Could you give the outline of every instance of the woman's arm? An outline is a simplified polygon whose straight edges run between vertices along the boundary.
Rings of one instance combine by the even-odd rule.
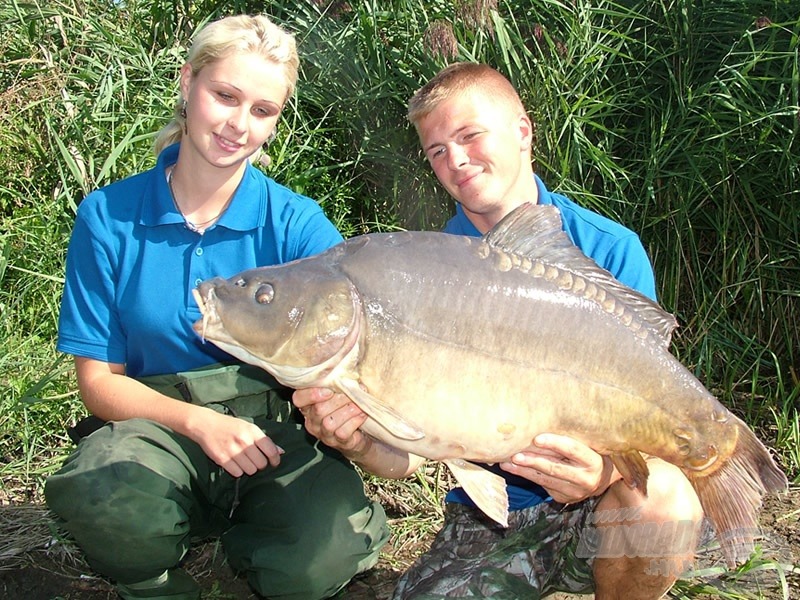
[[[124,374],[124,365],[75,356],[78,384],[84,402],[88,410],[98,418],[108,421],[120,421],[135,418],[142,418],[157,422],[194,441],[201,447],[208,457],[234,477],[253,473],[270,465],[275,466],[279,464],[282,450],[254,424],[195,405],[168,397],[129,377]]]

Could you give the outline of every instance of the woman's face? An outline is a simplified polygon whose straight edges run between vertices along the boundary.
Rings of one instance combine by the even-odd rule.
[[[287,96],[288,85],[283,67],[254,53],[238,53],[206,65],[197,73],[193,73],[190,65],[184,65],[181,74],[181,85],[183,96],[186,100],[186,118],[187,130],[184,140],[209,162],[216,166],[223,167],[237,165],[257,151],[273,132]]]

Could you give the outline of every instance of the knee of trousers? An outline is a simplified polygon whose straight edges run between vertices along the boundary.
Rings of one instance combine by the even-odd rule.
[[[90,517],[94,521],[115,521],[121,526],[132,520],[137,523],[137,530],[168,515],[176,503],[189,507],[190,498],[192,458],[186,455],[185,450],[175,439],[175,434],[151,422],[135,419],[103,428],[82,441],[60,470],[49,478],[45,485],[45,497],[52,510],[66,521]]]
[[[389,537],[385,514],[379,503],[373,503],[349,516],[344,515],[326,523],[308,519],[314,531],[300,532],[290,540],[276,540],[255,550],[250,556],[248,578],[254,589],[267,597],[283,600],[310,600],[330,597],[347,584],[353,576],[370,568],[377,562],[380,550]],[[281,546],[281,550],[276,553],[276,546]],[[276,559],[278,553],[282,558]]]
[[[193,501],[187,467],[167,450],[168,444],[160,445],[149,439],[134,435],[117,437],[101,430],[84,439],[59,472],[48,478],[45,487],[45,497],[50,508],[63,521],[59,524],[71,534],[95,570],[122,583],[136,582],[154,577],[177,564],[187,550],[190,539],[190,515]]]

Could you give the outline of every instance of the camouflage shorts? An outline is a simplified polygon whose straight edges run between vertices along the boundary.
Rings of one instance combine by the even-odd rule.
[[[556,503],[545,503],[510,513],[508,529],[504,529],[492,523],[477,509],[460,504],[447,504],[445,524],[436,537],[430,550],[418,559],[399,581],[393,595],[393,600],[431,600],[454,597],[489,598],[497,600],[538,599],[555,591],[590,593],[593,587],[592,559],[579,557],[580,534],[600,498],[593,498],[578,504],[566,506]]]

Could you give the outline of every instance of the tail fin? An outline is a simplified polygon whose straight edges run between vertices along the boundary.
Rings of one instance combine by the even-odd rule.
[[[748,559],[754,549],[754,540],[758,527],[757,518],[763,496],[767,493],[774,493],[786,490],[789,485],[786,476],[775,463],[769,452],[745,423],[738,419],[738,433],[737,444],[727,461],[707,477],[696,473],[687,473],[706,515],[712,522],[728,565],[732,568]]]

